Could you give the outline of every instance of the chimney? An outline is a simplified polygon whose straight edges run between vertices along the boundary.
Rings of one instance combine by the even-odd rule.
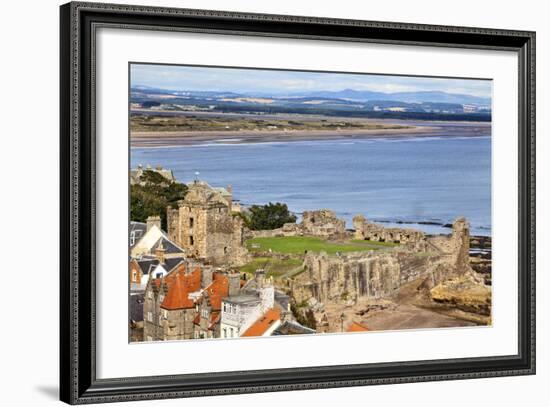
[[[257,288],[260,289],[264,287],[265,281],[264,283],[265,277],[265,270],[261,269],[257,269],[254,276],[256,281]]]
[[[161,228],[161,220],[160,216],[156,215],[158,216],[149,216],[146,221],[147,225],[147,233],[153,226],[157,226],[160,230]]]
[[[211,284],[213,280],[213,267],[210,265],[204,265],[202,266],[201,279],[201,288],[205,288]]]
[[[165,250],[162,243],[162,238],[159,244],[155,250],[155,255],[158,259],[161,265],[162,263],[162,266],[165,262]]]
[[[228,295],[231,296],[235,296],[239,294],[240,290],[240,273],[238,272],[232,272],[234,273],[229,273],[227,277],[228,279],[229,284],[229,288]]]

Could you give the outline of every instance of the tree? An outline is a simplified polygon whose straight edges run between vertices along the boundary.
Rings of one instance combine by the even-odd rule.
[[[250,207],[247,225],[251,230],[271,230],[282,227],[286,223],[292,223],[296,222],[296,216],[290,213],[286,204],[280,203],[273,204],[271,202],[266,205],[254,205]]]
[[[131,186],[130,201],[130,217],[132,221],[145,222],[148,217],[159,215],[161,218],[161,226],[165,231],[167,228],[166,214],[168,206],[175,206],[179,200],[184,199],[188,189],[186,185],[168,180],[156,171],[145,170],[140,178],[140,183]]]

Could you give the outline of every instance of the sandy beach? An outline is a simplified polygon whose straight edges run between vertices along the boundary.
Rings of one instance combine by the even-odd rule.
[[[389,129],[356,130],[304,131],[299,130],[293,131],[207,131],[199,132],[195,131],[189,132],[131,132],[131,147],[160,147],[193,145],[207,143],[231,143],[235,144],[246,143],[260,143],[264,142],[326,140],[347,138],[388,137],[433,136],[442,128],[434,126],[414,126],[409,128]]]

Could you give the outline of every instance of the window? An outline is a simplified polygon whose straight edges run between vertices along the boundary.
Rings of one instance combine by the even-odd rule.
[[[162,303],[164,299],[164,295],[162,293],[159,297],[159,302]]]
[[[189,219],[189,228],[193,228],[194,226],[194,219],[195,218],[191,217]]]
[[[194,245],[194,239],[192,235],[190,236],[189,237],[189,243],[191,246]]]
[[[230,336],[231,338],[234,337],[234,332],[233,328],[230,328]]]
[[[137,282],[137,271],[133,270],[132,273],[132,280],[133,282]]]
[[[153,322],[153,316],[152,312],[148,312],[147,315],[147,321],[152,322]]]
[[[223,303],[223,312],[227,312],[227,304],[225,303]]]
[[[135,231],[132,231],[130,234],[130,246],[134,246],[135,242]]]
[[[227,338],[227,329],[225,328],[223,328],[223,332],[222,336],[223,334],[222,338]]]
[[[147,294],[147,298],[151,299],[153,296],[153,295],[152,291],[148,291]]]

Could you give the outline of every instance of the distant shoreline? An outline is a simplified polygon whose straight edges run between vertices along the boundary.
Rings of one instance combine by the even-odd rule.
[[[321,131],[317,130],[261,131],[217,131],[187,132],[183,131],[177,132],[132,132],[131,137],[131,147],[144,148],[189,146],[209,143],[232,144],[279,142],[312,141],[351,139],[384,138],[433,137],[454,137],[458,135],[465,137],[473,137],[488,136],[484,131],[477,131],[460,134],[450,134],[441,126],[412,126],[407,128],[394,129],[340,130]]]

